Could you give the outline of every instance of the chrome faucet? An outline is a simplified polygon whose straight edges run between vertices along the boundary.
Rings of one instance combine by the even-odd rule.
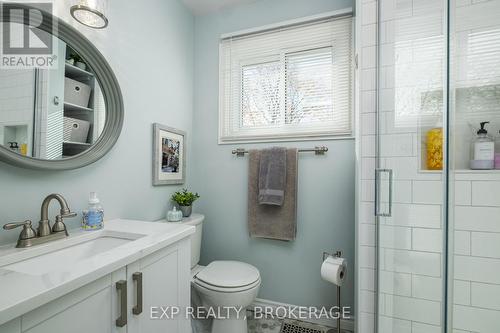
[[[23,248],[45,243],[54,240],[63,238],[68,236],[67,228],[63,221],[63,218],[76,217],[76,213],[71,212],[65,199],[59,194],[50,194],[43,201],[41,209],[41,219],[40,219],[37,232],[32,228],[31,221],[27,220],[23,222],[15,223],[9,223],[4,225],[2,229],[9,230],[22,226],[23,228],[18,240],[16,247]],[[50,228],[50,221],[48,217],[48,212],[49,204],[53,199],[57,200],[61,206],[60,214],[56,216],[54,225]]]
[[[67,230],[65,225],[63,222],[63,218],[75,217],[77,214],[71,212],[65,199],[59,194],[49,194],[44,200],[41,207],[41,218],[39,222],[38,229],[38,237],[42,237],[55,233],[63,232],[67,235]],[[48,210],[50,202],[54,199],[59,202],[61,208],[60,211],[60,215],[57,215],[55,223],[51,230],[50,226],[50,222],[48,218]]]

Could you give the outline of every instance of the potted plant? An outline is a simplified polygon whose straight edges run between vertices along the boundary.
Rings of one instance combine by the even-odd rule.
[[[192,211],[192,204],[201,196],[197,193],[190,192],[186,189],[181,190],[183,191],[178,191],[173,194],[171,198],[171,200],[178,204],[179,207],[182,212],[184,217],[188,217],[191,215]]]

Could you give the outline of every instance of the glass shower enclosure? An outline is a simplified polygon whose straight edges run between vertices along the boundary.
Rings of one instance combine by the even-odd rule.
[[[379,333],[500,332],[500,171],[495,169],[495,155],[500,169],[500,139],[495,147],[494,142],[500,135],[500,0],[378,0],[377,130],[376,166],[377,266],[377,305],[376,326]],[[482,121],[488,133],[480,145],[475,144]],[[478,163],[470,160],[488,161]]]

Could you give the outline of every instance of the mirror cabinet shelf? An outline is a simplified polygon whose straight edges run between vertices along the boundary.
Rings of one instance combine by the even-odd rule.
[[[64,108],[65,112],[69,113],[74,111],[75,112],[93,112],[93,109],[91,108],[78,105],[67,102],[64,102]]]
[[[87,65],[73,49],[67,46],[65,50],[64,59],[66,59],[64,69],[64,101],[63,105],[64,115],[64,135],[62,145],[62,156],[67,157],[77,155],[88,149],[90,145],[96,141],[99,135],[99,129],[103,127],[98,125],[101,120],[99,112],[93,112],[94,108],[99,109],[100,92],[97,86],[94,74],[90,70]]]
[[[71,77],[75,77],[73,78],[80,77],[92,77],[94,76],[93,73],[75,66],[69,63],[66,63],[65,66],[66,76]]]

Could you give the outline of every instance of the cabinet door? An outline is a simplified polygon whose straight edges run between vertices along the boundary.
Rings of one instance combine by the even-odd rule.
[[[132,286],[131,295],[131,310],[140,303],[138,292],[140,282],[137,277],[142,273],[142,312],[138,314],[132,314],[133,320],[131,320],[128,333],[169,333],[187,333],[191,331],[189,319],[187,320],[184,312],[190,301],[190,263],[189,240],[184,240],[175,245],[156,252],[127,267],[128,280]],[[162,313],[159,307],[178,307],[182,312],[173,318],[158,318]],[[134,281],[134,273],[136,273],[136,277]],[[152,315],[156,310],[156,316]]]
[[[3,333],[21,333],[21,318],[19,317],[1,325],[0,326],[0,332]]]
[[[22,324],[23,332],[28,333],[56,333],[60,332],[83,333],[95,332],[104,333],[111,333],[111,324],[113,317],[111,311],[111,300],[114,295],[114,291],[111,284],[111,276],[109,275],[91,283],[73,292],[28,313],[22,317]]]

